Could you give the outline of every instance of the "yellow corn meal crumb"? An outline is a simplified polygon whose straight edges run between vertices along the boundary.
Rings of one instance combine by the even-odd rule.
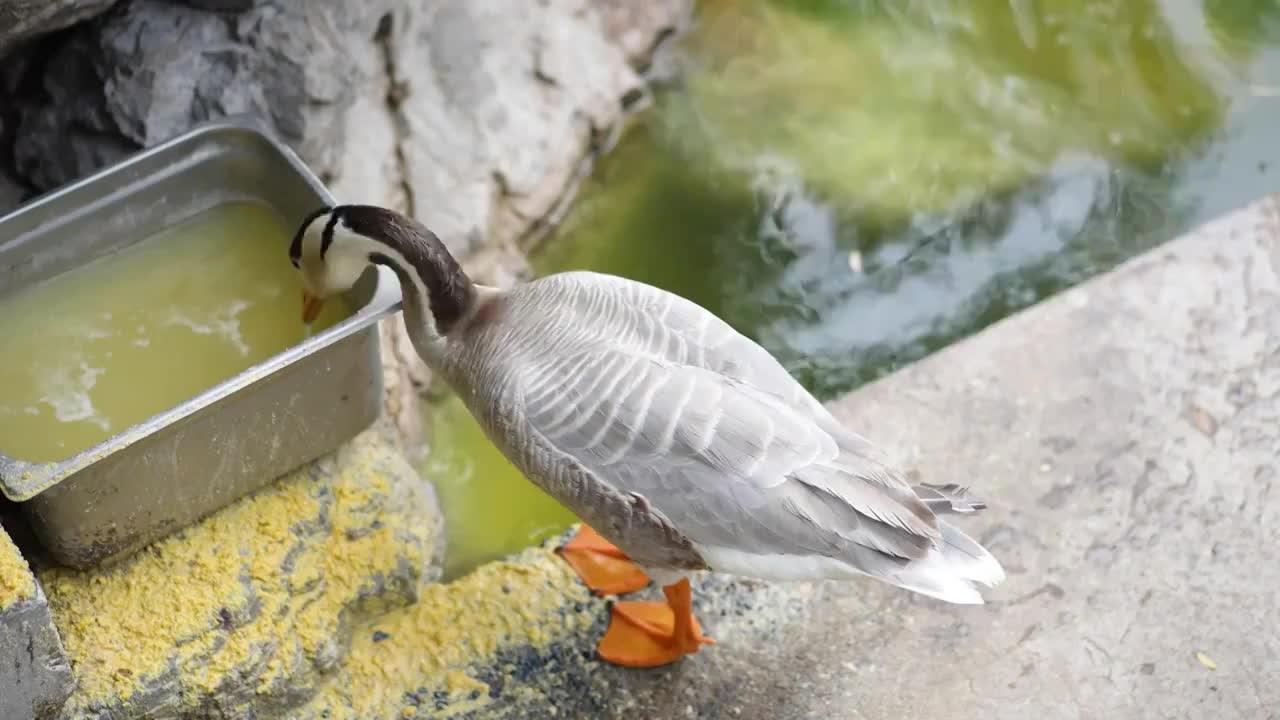
[[[16,603],[34,598],[36,591],[35,581],[25,560],[4,529],[0,527],[0,611]]]
[[[303,719],[354,720],[442,716],[482,707],[491,702],[488,685],[477,677],[477,668],[501,672],[491,660],[503,648],[544,647],[589,628],[605,609],[549,546],[531,548],[509,561],[490,563],[453,582],[400,589],[395,581],[378,594],[378,578],[404,581],[404,563],[425,567],[439,528],[404,503],[385,461],[395,451],[366,433],[341,450],[332,479],[322,483],[319,473],[301,471],[112,567],[82,573],[58,567],[39,574],[79,683],[64,713],[77,718],[143,709],[156,686],[180,705],[165,710],[183,714],[215,706],[233,716],[253,714],[254,698],[312,697],[284,716]],[[419,602],[409,605],[409,591],[418,591]]]
[[[472,678],[464,672],[455,669],[448,671],[445,675],[445,688],[452,694],[470,694],[476,690],[487,692],[489,688],[486,684]]]
[[[376,578],[390,576],[401,562],[425,568],[430,543],[405,540],[426,537],[436,529],[386,493],[393,483],[381,471],[390,450],[371,433],[362,434],[342,449],[336,462],[337,475],[331,483],[319,482],[305,469],[108,569],[85,572],[54,568],[40,575],[79,684],[67,707],[71,710],[125,703],[149,680],[172,675],[184,708],[191,708],[242,677],[261,677],[256,692],[268,693],[274,684],[316,682],[314,667],[337,660],[346,609],[360,606]]]
[[[449,693],[448,715],[487,704],[489,685],[466,674],[470,668],[486,664],[499,649],[529,646],[540,648],[590,627],[603,608],[550,547],[535,547],[510,561],[488,563],[450,584],[428,586],[419,602],[381,617],[365,632],[357,633],[349,655],[335,676],[298,717],[343,720],[393,717],[404,711],[404,693],[420,687]],[[435,706],[425,705],[418,709],[419,715],[432,716]]]

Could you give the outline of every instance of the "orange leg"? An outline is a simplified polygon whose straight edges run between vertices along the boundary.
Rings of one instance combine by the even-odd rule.
[[[607,541],[584,523],[576,535],[558,551],[582,579],[589,588],[599,595],[618,594],[633,592],[646,586],[650,579],[621,550]]]
[[[635,667],[650,667],[668,664],[685,655],[697,652],[702,644],[713,644],[713,640],[702,634],[700,624],[692,614],[690,585],[686,577],[675,584],[663,587],[667,602],[628,601],[615,603],[612,609],[611,623],[598,647],[598,654],[606,661],[621,665]]]

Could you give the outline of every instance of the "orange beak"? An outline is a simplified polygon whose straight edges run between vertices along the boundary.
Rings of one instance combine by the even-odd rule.
[[[303,322],[309,325],[318,317],[324,303],[324,299],[314,295],[304,290],[303,295],[303,301],[302,318]]]

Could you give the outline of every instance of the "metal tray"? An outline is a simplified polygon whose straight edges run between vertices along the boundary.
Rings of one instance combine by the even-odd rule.
[[[80,569],[118,558],[189,524],[333,449],[374,422],[381,410],[382,384],[378,320],[400,309],[399,282],[383,267],[368,270],[346,298],[355,314],[339,323],[211,388],[84,451],[55,463],[30,463],[0,454],[0,492],[20,504],[38,537],[58,562]],[[292,223],[317,206],[334,202],[326,190],[289,148],[271,138],[251,120],[234,119],[207,124],[35,200],[0,219],[0,295],[33,284],[116,251],[223,203],[246,200],[263,203]]]

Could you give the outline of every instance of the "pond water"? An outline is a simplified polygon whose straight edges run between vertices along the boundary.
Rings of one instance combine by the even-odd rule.
[[[1225,212],[1280,188],[1280,0],[1010,0],[1006,2],[827,0],[706,0],[672,59],[678,71],[597,167],[564,223],[533,258],[538,274],[586,268],[623,275],[671,290],[705,306],[769,349],[818,397],[829,399],[904,365]],[[453,526],[504,524],[493,534],[471,534],[450,549],[458,570],[523,546],[563,527],[568,515],[556,506],[531,502],[515,488],[529,484],[477,434],[468,435],[466,412],[448,406],[436,409],[438,425],[469,438],[448,453],[477,470],[461,484],[433,472],[444,498],[466,492],[487,512],[450,516]]]

